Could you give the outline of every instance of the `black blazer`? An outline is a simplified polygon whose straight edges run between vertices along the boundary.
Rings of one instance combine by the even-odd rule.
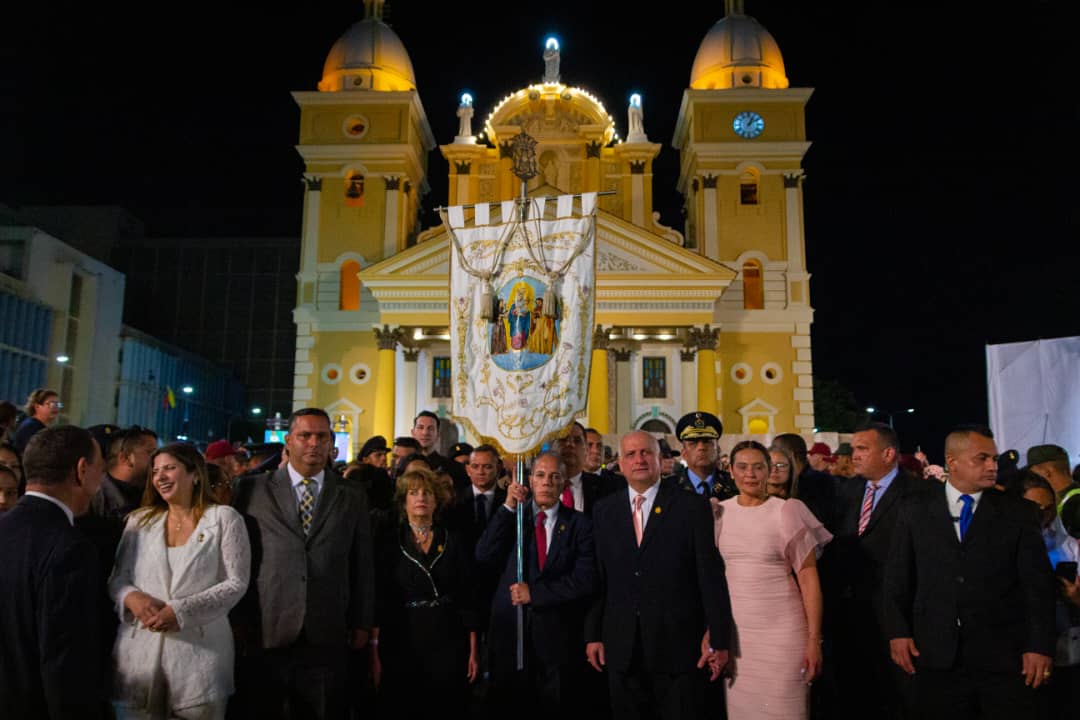
[[[1022,652],[1035,652],[1053,657],[1055,650],[1054,602],[1055,583],[1039,530],[1034,505],[992,489],[984,491],[963,542],[959,542],[947,504],[944,483],[934,485],[932,491],[910,495],[900,504],[898,521],[886,569],[885,586],[885,617],[887,638],[912,637],[920,653],[915,666],[947,670],[955,666],[1002,672],[1020,672]]]
[[[640,635],[644,669],[651,672],[680,673],[695,671],[705,630],[709,629],[712,648],[728,649],[732,620],[724,563],[714,543],[712,512],[708,500],[669,483],[661,485],[646,524],[640,548],[636,543],[628,491],[612,493],[599,501],[594,509],[593,520],[600,588],[586,620],[586,641],[603,641],[607,666],[617,671],[628,671],[636,637]]]
[[[529,586],[530,604],[525,607],[527,658],[531,657],[548,666],[581,663],[584,657],[584,625],[586,612],[596,587],[595,553],[592,524],[585,514],[559,504],[556,523],[543,570],[539,570],[535,537],[535,507],[530,501],[526,506],[523,528],[523,577]],[[493,665],[512,671],[516,663],[517,609],[511,602],[509,588],[517,582],[516,541],[516,513],[503,506],[491,520],[476,547],[476,559],[479,566],[501,568],[492,603],[489,637]]]
[[[902,499],[915,492],[928,491],[934,487],[931,483],[914,477],[900,469],[874,508],[863,535],[858,535],[858,526],[865,494],[867,481],[863,477],[838,478],[838,517],[834,539],[830,544],[830,556],[828,564],[828,578],[821,578],[830,592],[830,598],[849,604],[860,611],[880,611],[885,569],[899,515],[899,506]]]
[[[82,532],[71,526],[63,510],[43,498],[24,496],[12,510],[0,516],[0,547],[8,549],[0,567],[0,679],[0,718],[98,718],[105,700],[103,659],[99,650],[100,572],[96,548]]]

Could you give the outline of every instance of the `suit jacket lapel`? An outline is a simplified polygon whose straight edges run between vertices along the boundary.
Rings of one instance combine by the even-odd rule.
[[[875,508],[874,508],[864,533],[870,533],[879,520],[886,515],[902,493],[904,489],[904,481],[902,476],[898,473],[888,487]]]
[[[930,525],[933,530],[946,536],[951,543],[958,546],[960,542],[956,532],[956,524],[953,519],[945,490],[945,483],[940,483],[941,487],[927,495],[926,501],[929,505],[927,515]]]
[[[644,550],[651,538],[655,536],[659,531],[664,515],[664,510],[671,496],[672,489],[661,487],[658,492],[650,509],[648,518],[643,518],[644,528],[642,541],[639,549]]]
[[[329,471],[325,471],[322,486],[317,498],[308,537],[314,537],[326,523],[341,492],[339,481],[337,476]]]
[[[977,542],[990,531],[988,528],[992,527],[994,519],[998,512],[995,496],[991,495],[989,491],[984,490],[962,542],[962,546],[969,547],[973,542]]]
[[[560,554],[566,546],[568,526],[572,520],[574,511],[559,503],[555,524],[548,548],[545,564],[545,568],[549,567],[553,561],[557,560]]]
[[[281,468],[272,475],[270,481],[270,493],[277,505],[285,522],[293,532],[303,538],[304,534],[299,519],[299,511],[295,492],[287,469]]]

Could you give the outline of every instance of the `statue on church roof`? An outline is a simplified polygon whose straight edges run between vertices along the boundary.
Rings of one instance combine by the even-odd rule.
[[[545,65],[545,70],[543,79],[543,83],[548,84],[556,84],[560,82],[560,59],[559,44],[556,38],[552,37],[546,41],[543,57]]]
[[[631,96],[628,108],[628,130],[627,143],[649,142],[643,124],[643,114],[641,104],[641,96],[635,93]]]
[[[472,133],[471,126],[471,121],[474,112],[473,107],[473,99],[470,94],[464,93],[461,97],[461,101],[457,110],[456,114],[459,119],[459,129],[454,141],[455,144],[475,144],[475,138]]]

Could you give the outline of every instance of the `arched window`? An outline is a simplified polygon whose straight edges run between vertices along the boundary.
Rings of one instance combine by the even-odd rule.
[[[360,305],[360,282],[358,276],[361,266],[356,260],[348,260],[341,265],[340,274],[340,294],[339,309],[345,311],[359,310]]]
[[[759,204],[758,193],[759,195],[759,180],[757,172],[752,169],[747,169],[740,177],[740,205],[755,205]]]
[[[744,263],[742,268],[744,303],[744,309],[764,309],[764,292],[762,266],[757,260],[749,260]]]

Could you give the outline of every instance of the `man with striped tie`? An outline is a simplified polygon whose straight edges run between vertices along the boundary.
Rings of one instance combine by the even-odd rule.
[[[899,467],[899,439],[894,429],[883,423],[871,423],[855,433],[851,442],[854,479],[841,478],[838,529],[831,548],[828,566],[823,566],[823,589],[825,593],[826,625],[835,675],[830,679],[837,693],[823,703],[831,706],[829,717],[866,717],[897,718],[906,717],[910,693],[910,679],[890,661],[888,641],[882,630],[882,603],[883,575],[896,523],[898,500],[919,488],[918,481]]]

